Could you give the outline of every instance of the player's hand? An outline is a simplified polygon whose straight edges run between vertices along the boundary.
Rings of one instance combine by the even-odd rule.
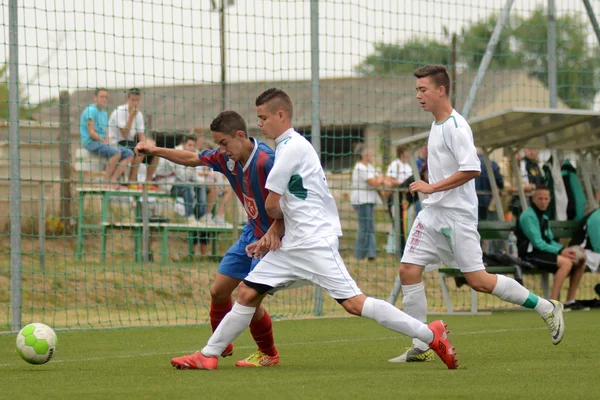
[[[265,245],[263,240],[264,236],[262,238],[256,242],[253,243],[246,246],[246,252],[248,256],[248,257],[257,259],[262,257],[263,256],[268,252],[268,248]]]
[[[419,180],[414,182],[410,184],[409,189],[409,190],[411,194],[420,193],[418,192],[425,194],[431,194],[434,192],[433,187],[433,185],[429,184],[422,180]]]
[[[137,144],[134,150],[135,154],[139,156],[140,155],[152,155],[155,146],[150,142],[146,142],[142,141]]]

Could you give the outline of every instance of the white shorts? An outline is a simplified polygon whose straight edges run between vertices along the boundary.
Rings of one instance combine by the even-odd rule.
[[[441,262],[448,267],[460,269],[463,273],[473,272],[485,269],[482,258],[482,252],[479,235],[476,224],[467,224],[451,219],[438,210],[428,208],[421,211],[417,216],[407,239],[405,250],[401,262],[424,266]]]
[[[288,287],[298,281],[309,281],[325,290],[333,298],[337,300],[344,300],[362,294],[356,283],[350,275],[338,251],[339,243],[337,235],[312,239],[297,247],[281,248],[276,251],[268,253],[255,267],[244,280],[247,281],[272,287],[276,289]]]

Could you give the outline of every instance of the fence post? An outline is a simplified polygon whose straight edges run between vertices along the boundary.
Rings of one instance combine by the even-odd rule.
[[[311,0],[310,5],[311,33],[311,100],[311,142],[320,160],[321,154],[320,114],[320,104],[319,51],[319,7],[318,0]],[[315,304],[313,314],[320,317],[323,313],[323,291],[318,285],[315,289]]]
[[[44,181],[39,182],[40,187],[39,196],[39,223],[38,228],[39,248],[40,256],[39,254],[40,266],[43,271],[45,268],[45,208],[44,199],[45,195],[44,188]]]
[[[70,115],[69,110],[70,96],[68,91],[61,91],[59,97],[59,113],[60,123],[59,146],[60,168],[60,189],[61,221],[64,223],[66,235],[71,235],[74,222],[72,215],[72,159],[71,152]]]
[[[12,331],[17,333],[21,328],[22,290],[21,225],[21,181],[19,139],[20,134],[19,127],[19,112],[20,106],[18,84],[19,75],[18,44],[18,0],[9,0],[9,70],[8,82],[9,96],[9,137],[10,171],[10,205],[11,267],[11,313],[12,317],[11,326]]]

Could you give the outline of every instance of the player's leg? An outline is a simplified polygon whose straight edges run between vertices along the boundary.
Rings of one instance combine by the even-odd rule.
[[[208,341],[207,345],[203,347],[200,351],[193,354],[172,359],[171,364],[178,369],[206,369],[213,370],[217,368],[218,362],[218,357],[225,351],[226,347],[248,327],[256,310],[260,305],[267,291],[271,289],[266,287],[264,293],[260,293],[254,288],[241,283],[238,290],[238,298],[231,311],[226,315]]]
[[[403,298],[402,302],[405,313],[426,324],[427,318],[427,310],[428,304],[422,276],[425,266],[439,261],[436,252],[436,245],[431,235],[431,227],[434,223],[430,211],[426,210],[418,215],[412,227],[403,252],[402,261],[399,273],[402,286]],[[414,338],[411,345],[403,354],[389,360],[393,363],[434,361],[434,354],[429,347],[429,343]]]
[[[294,279],[290,263],[286,261],[286,251],[281,249],[274,253],[267,254],[255,267],[239,286],[237,300],[230,311],[221,322],[203,349],[191,355],[172,359],[170,364],[179,369],[217,369],[218,357],[233,340],[242,333],[244,329],[248,326],[266,294],[274,288],[282,286]]]
[[[466,224],[454,221],[448,221],[448,226],[440,228],[440,235],[448,239],[438,238],[440,243],[444,245],[448,244],[451,248],[448,252],[443,248],[438,248],[442,257],[442,261],[447,264],[454,264],[458,266],[465,277],[470,287],[477,291],[491,294],[505,301],[534,310],[544,319],[550,331],[553,343],[558,344],[561,340],[564,333],[564,321],[562,315],[563,306],[556,300],[549,301],[538,296],[521,285],[515,280],[503,275],[488,274],[482,260],[482,251],[479,244],[480,240],[476,225]]]
[[[451,345],[445,327],[441,321],[437,321],[428,326],[422,322],[412,317],[385,301],[365,296],[358,287],[348,272],[338,251],[339,243],[337,236],[330,236],[325,238],[319,238],[313,242],[302,245],[308,247],[296,250],[291,259],[305,271],[305,275],[314,283],[321,287],[351,314],[372,319],[385,327],[413,338],[417,338],[429,344],[433,350],[438,353],[448,368],[453,369],[457,366],[454,349]]]
[[[360,316],[374,320],[384,327],[412,338],[416,338],[424,342],[428,343],[430,348],[437,353],[449,369],[456,369],[458,364],[454,347],[450,343],[446,326],[441,320],[434,321],[428,325],[410,316],[387,302],[360,294],[354,297],[346,299],[335,299],[351,314]]]
[[[231,294],[238,285],[254,268],[258,264],[259,260],[248,257],[245,250],[246,246],[258,240],[254,235],[250,227],[245,225],[239,240],[230,247],[221,262],[215,281],[211,290],[211,324],[214,331],[224,317],[231,308]],[[279,356],[274,344],[271,317],[261,305],[256,311],[250,324],[250,331],[258,347],[257,351],[244,360],[238,361],[237,366],[256,366],[277,365],[279,361]],[[233,345],[229,350],[233,351]]]
[[[209,313],[210,322],[213,334],[223,319],[232,309],[232,305],[231,294],[238,286],[241,280],[226,276],[220,273],[217,273],[213,284],[210,289],[211,300],[210,304]],[[234,347],[230,342],[221,355],[223,357],[232,356]]]

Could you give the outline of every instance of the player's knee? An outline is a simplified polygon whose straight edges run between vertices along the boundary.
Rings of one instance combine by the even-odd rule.
[[[231,296],[231,293],[227,293],[225,292],[220,288],[213,285],[210,289],[211,301],[214,303],[218,304],[222,304],[227,302]]]
[[[360,316],[362,315],[362,310],[366,296],[362,296],[356,296],[352,298],[347,299],[340,303],[345,310],[349,313],[353,315]]]
[[[476,273],[465,273],[465,277],[470,287],[474,290],[478,292],[488,293],[492,293],[496,285],[497,281],[496,276],[488,273],[485,271],[479,271]]]
[[[412,264],[402,263],[400,267],[399,272],[400,279],[403,285],[417,284],[421,282],[421,275],[423,268]]]
[[[262,297],[263,296],[254,289],[248,286],[243,282],[238,286],[237,301],[240,305],[251,306],[258,306]]]

